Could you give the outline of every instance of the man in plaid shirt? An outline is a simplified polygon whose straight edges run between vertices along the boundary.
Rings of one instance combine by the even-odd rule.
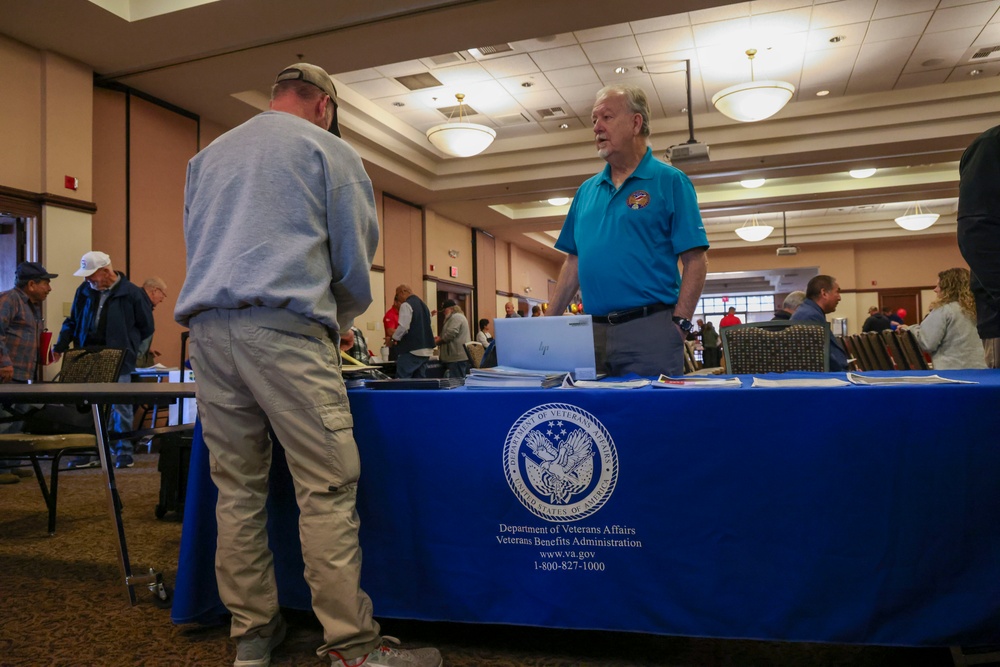
[[[47,272],[39,262],[22,262],[16,269],[16,287],[0,294],[0,383],[23,383],[34,380],[39,359],[39,346],[43,323],[41,305],[51,291],[50,280],[58,276]]]
[[[22,262],[16,269],[14,289],[0,293],[0,383],[24,383],[35,379],[39,358],[40,335],[43,329],[41,305],[51,291],[50,280],[58,275],[49,273],[38,262]],[[0,461],[0,484],[16,483],[20,479],[5,465],[9,462]],[[16,428],[14,423],[2,425],[7,428]],[[8,409],[18,413],[17,406],[9,406]],[[13,414],[0,409],[0,413]],[[26,469],[18,468],[19,472]]]

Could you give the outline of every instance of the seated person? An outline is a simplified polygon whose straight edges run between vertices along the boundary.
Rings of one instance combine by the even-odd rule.
[[[340,349],[353,358],[365,364],[371,363],[371,355],[363,334],[357,327],[352,326],[351,328],[341,334],[340,345]]]
[[[935,370],[986,368],[985,353],[976,328],[976,312],[974,298],[970,288],[970,275],[967,268],[952,268],[939,273],[939,280],[934,290],[938,298],[931,306],[931,311],[922,323],[908,327],[923,350],[929,353]]]
[[[488,347],[489,343],[493,340],[493,336],[488,330],[491,323],[488,318],[483,318],[478,321],[479,329],[476,338],[477,342],[481,343],[484,347]]]

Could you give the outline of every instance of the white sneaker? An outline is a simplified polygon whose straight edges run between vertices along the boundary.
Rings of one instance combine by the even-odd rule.
[[[284,639],[287,631],[287,626],[283,618],[279,616],[276,622],[250,635],[245,636],[237,641],[237,656],[233,667],[270,667],[271,653]]]
[[[333,667],[394,667],[442,667],[442,660],[440,652],[434,648],[426,648],[407,650],[389,646],[390,643],[398,646],[401,642],[394,637],[382,636],[383,644],[373,651],[365,656],[351,660],[342,659],[335,651],[329,653]]]

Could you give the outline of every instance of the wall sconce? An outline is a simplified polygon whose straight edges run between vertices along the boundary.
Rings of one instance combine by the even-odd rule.
[[[451,249],[453,250],[448,250],[448,256],[451,258],[456,258],[460,255],[458,250],[455,250]]]
[[[526,293],[531,293],[532,289],[530,286],[526,286],[523,291]]]

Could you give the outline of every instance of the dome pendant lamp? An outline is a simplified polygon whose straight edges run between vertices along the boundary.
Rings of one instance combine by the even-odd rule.
[[[496,132],[491,128],[464,120],[464,94],[458,92],[455,96],[459,104],[458,111],[459,119],[453,122],[449,117],[449,122],[432,127],[426,131],[426,135],[431,144],[448,155],[455,157],[469,157],[477,155],[487,149],[496,137]]]
[[[751,81],[725,88],[713,96],[712,103],[720,112],[732,119],[743,122],[755,122],[771,117],[779,111],[789,102],[795,91],[795,87],[787,82],[771,80],[755,81],[753,71],[753,59],[757,52],[756,49],[750,49],[745,52],[750,61],[751,73]]]

